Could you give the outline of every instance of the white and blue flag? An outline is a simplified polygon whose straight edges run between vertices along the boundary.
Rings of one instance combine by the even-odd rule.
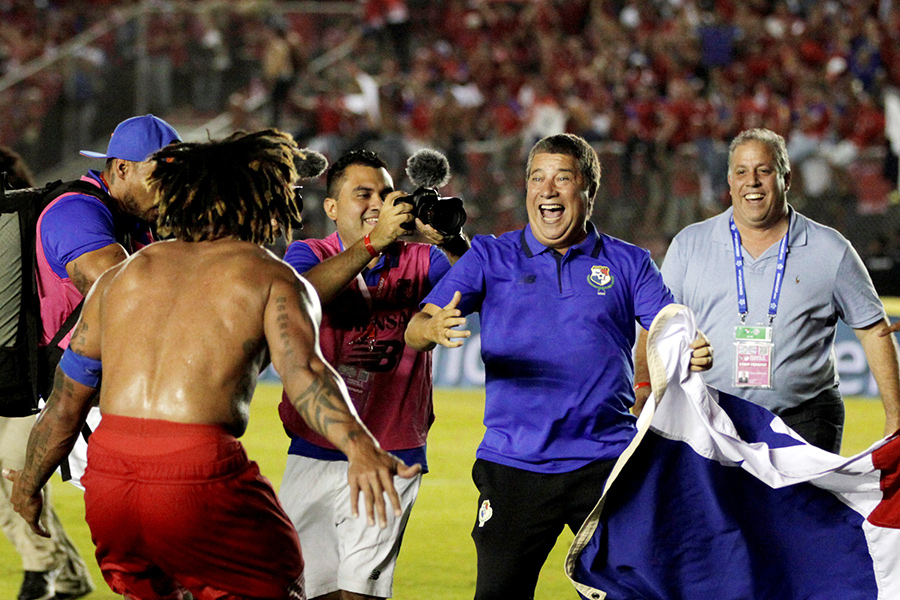
[[[616,464],[600,501],[577,535],[566,559],[566,571],[580,593],[591,600],[836,600],[900,600],[900,438],[897,433],[849,459],[810,446],[768,410],[705,386],[700,375],[689,371],[690,344],[696,333],[693,314],[683,306],[671,305],[655,319],[647,345],[654,392],[638,422],[638,434]]]

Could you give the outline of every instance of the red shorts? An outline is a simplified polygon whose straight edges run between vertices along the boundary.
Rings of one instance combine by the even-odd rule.
[[[133,599],[180,598],[185,588],[199,600],[240,598],[279,599],[303,599],[303,564],[297,535],[268,480],[260,474],[256,463],[249,461],[240,442],[220,427],[106,415],[90,438],[87,469],[84,477],[86,517],[96,548],[96,556],[104,577],[113,591]]]

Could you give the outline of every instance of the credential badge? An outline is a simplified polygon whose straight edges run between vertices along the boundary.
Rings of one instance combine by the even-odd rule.
[[[596,265],[591,267],[591,273],[588,278],[588,282],[590,285],[598,290],[598,295],[604,295],[606,290],[610,288],[614,283],[614,278],[607,266]]]

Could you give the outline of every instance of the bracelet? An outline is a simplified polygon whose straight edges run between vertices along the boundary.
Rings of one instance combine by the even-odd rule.
[[[371,242],[369,234],[366,234],[363,239],[365,247],[372,258],[379,257],[380,253],[376,251]]]
[[[634,391],[636,391],[639,389],[646,387],[650,387],[652,383],[645,381],[641,382],[635,383],[633,387]]]

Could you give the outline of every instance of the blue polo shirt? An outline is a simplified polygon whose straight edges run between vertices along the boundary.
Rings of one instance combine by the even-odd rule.
[[[45,256],[49,267],[62,279],[68,279],[66,265],[86,253],[103,248],[114,243],[123,243],[129,253],[151,242],[148,226],[127,215],[115,215],[100,199],[86,194],[72,193],[62,197],[45,209],[41,222],[40,233]],[[109,192],[98,171],[91,169],[81,181],[91,180],[107,193]],[[124,237],[127,233],[138,246],[129,246],[124,243]]]
[[[648,251],[598,232],[589,222],[587,239],[562,255],[538,242],[529,227],[499,236],[475,236],[470,249],[440,281],[423,302],[445,307],[457,289],[463,295],[459,306],[464,315],[479,311],[481,322],[481,351],[486,370],[485,436],[476,454],[479,458],[530,471],[548,473],[570,472],[598,459],[616,458],[633,438],[635,418],[628,412],[634,401],[632,348],[636,337],[635,320],[647,329],[660,310],[674,301]]]

